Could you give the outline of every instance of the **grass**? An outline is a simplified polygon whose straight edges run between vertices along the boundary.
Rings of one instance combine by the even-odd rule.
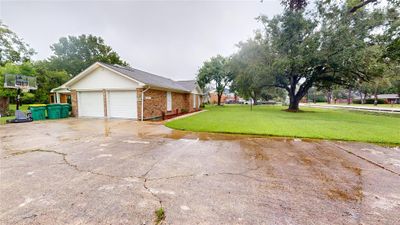
[[[184,118],[167,122],[166,126],[175,129],[205,132],[213,132],[247,134],[290,137],[340,140],[368,142],[395,145],[400,145],[400,116],[392,114],[376,114],[343,110],[323,109],[302,107],[303,112],[293,113],[282,111],[286,107],[276,106],[255,106],[251,112],[248,105],[228,105],[224,106],[206,106],[206,112]]]
[[[155,211],[156,218],[155,221],[156,224],[160,224],[165,218],[165,210],[161,207]]]
[[[7,120],[12,119],[16,118],[15,117],[14,114],[13,116],[1,117],[0,118],[0,125],[3,124],[5,124]],[[29,105],[22,105],[21,107],[20,105],[20,110],[24,112],[26,112],[28,109]],[[16,104],[10,104],[9,107],[9,109],[15,111],[16,109]]]
[[[379,104],[375,106],[374,104],[352,104],[348,105],[347,103],[339,103],[335,104],[330,104],[332,105],[341,105],[346,106],[363,107],[367,107],[384,108],[400,108],[400,104]],[[326,103],[325,103],[315,103],[317,105],[330,105]],[[315,104],[313,103],[309,103],[312,105]]]

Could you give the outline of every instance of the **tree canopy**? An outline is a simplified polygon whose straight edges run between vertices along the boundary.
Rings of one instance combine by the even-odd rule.
[[[281,2],[286,8],[291,10],[293,11],[304,10],[308,3],[312,1],[309,0],[282,0]],[[353,0],[351,1],[347,1],[352,4],[348,11],[349,13],[353,13],[359,10],[368,5],[376,4],[380,2],[382,2],[378,0]],[[329,4],[333,1],[331,0],[324,0],[320,2],[324,4]],[[390,0],[388,1],[392,3],[397,5],[400,3],[396,0]]]
[[[0,66],[4,66],[7,63],[20,63],[25,62],[30,60],[31,56],[35,54],[35,51],[11,30],[0,20]]]
[[[270,67],[265,64],[271,63],[272,58],[268,56],[268,52],[265,48],[267,47],[263,42],[259,35],[256,38],[247,40],[246,42],[240,42],[237,46],[241,49],[237,53],[233,55],[230,62],[230,66],[232,73],[234,79],[232,84],[231,89],[237,92],[241,96],[247,99],[251,98],[256,105],[257,101],[260,97],[267,95],[262,91],[271,86],[270,83],[269,78],[267,75],[270,71],[269,72]]]
[[[329,90],[338,86],[356,88],[358,83],[368,82],[373,83],[377,87],[388,83],[383,80],[384,74],[392,74],[388,61],[392,63],[396,60],[397,43],[393,36],[394,31],[399,27],[393,18],[398,18],[398,12],[390,7],[383,9],[360,9],[350,14],[349,9],[354,6],[354,2],[348,2],[340,3],[328,1],[316,2],[312,10],[299,9],[295,10],[288,8],[281,14],[270,19],[261,15],[258,19],[264,26],[264,31],[256,33],[255,38],[239,43],[239,51],[231,57],[230,62],[233,74],[233,87],[244,97],[254,97],[271,87],[281,88],[287,92],[290,100],[289,111],[298,111],[300,101],[312,87]],[[384,52],[388,57],[384,59]]]
[[[226,87],[231,83],[232,79],[232,74],[229,67],[229,59],[224,57],[220,55],[215,56],[217,57],[212,57],[210,60],[206,61],[200,69],[197,78],[197,82],[202,89],[208,84],[212,83],[214,85],[218,98],[218,106],[221,102],[221,97]]]
[[[54,55],[48,59],[48,65],[50,70],[59,71],[65,71],[73,76],[77,75],[92,64],[98,61],[111,64],[128,65],[128,63],[122,60],[118,54],[109,46],[105,44],[104,40],[100,37],[89,35],[84,35],[84,34],[77,37],[73,36],[64,37],[60,38],[58,42],[50,46],[51,49]]]

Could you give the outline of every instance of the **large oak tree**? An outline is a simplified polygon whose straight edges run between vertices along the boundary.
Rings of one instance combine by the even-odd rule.
[[[240,65],[239,68],[258,68],[258,71],[264,71],[262,82],[256,82],[259,84],[281,88],[287,91],[290,99],[288,111],[298,111],[300,101],[312,86],[322,87],[336,85],[342,85],[350,87],[358,80],[369,80],[372,76],[367,70],[367,46],[372,44],[373,29],[383,23],[381,12],[371,12],[363,10],[351,15],[347,13],[348,5],[318,5],[317,10],[312,13],[300,10],[299,11],[287,10],[282,14],[271,19],[259,17],[266,29],[259,46],[252,53],[257,55],[261,48],[265,59],[261,64],[257,57],[247,62],[246,66]],[[242,45],[239,54],[250,55],[245,51],[250,42],[246,45]],[[253,72],[247,74],[252,78],[260,76]],[[247,85],[247,89],[251,91],[251,85]]]

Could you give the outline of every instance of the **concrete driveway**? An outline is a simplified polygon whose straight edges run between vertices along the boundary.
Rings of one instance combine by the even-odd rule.
[[[311,141],[296,139],[270,138],[172,131],[161,124],[119,120],[81,119],[67,119],[0,126],[1,149],[0,154],[0,224],[154,224],[154,211],[162,207],[166,210],[164,224],[400,224],[400,149],[379,147],[375,145],[345,142]]]

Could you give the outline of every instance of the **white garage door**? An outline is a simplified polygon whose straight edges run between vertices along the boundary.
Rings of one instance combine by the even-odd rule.
[[[78,112],[79,116],[96,117],[104,117],[104,106],[103,93],[101,92],[79,92],[78,95]]]
[[[108,107],[109,117],[114,118],[127,118],[136,119],[137,117],[137,100],[136,91],[110,91],[108,96]]]

